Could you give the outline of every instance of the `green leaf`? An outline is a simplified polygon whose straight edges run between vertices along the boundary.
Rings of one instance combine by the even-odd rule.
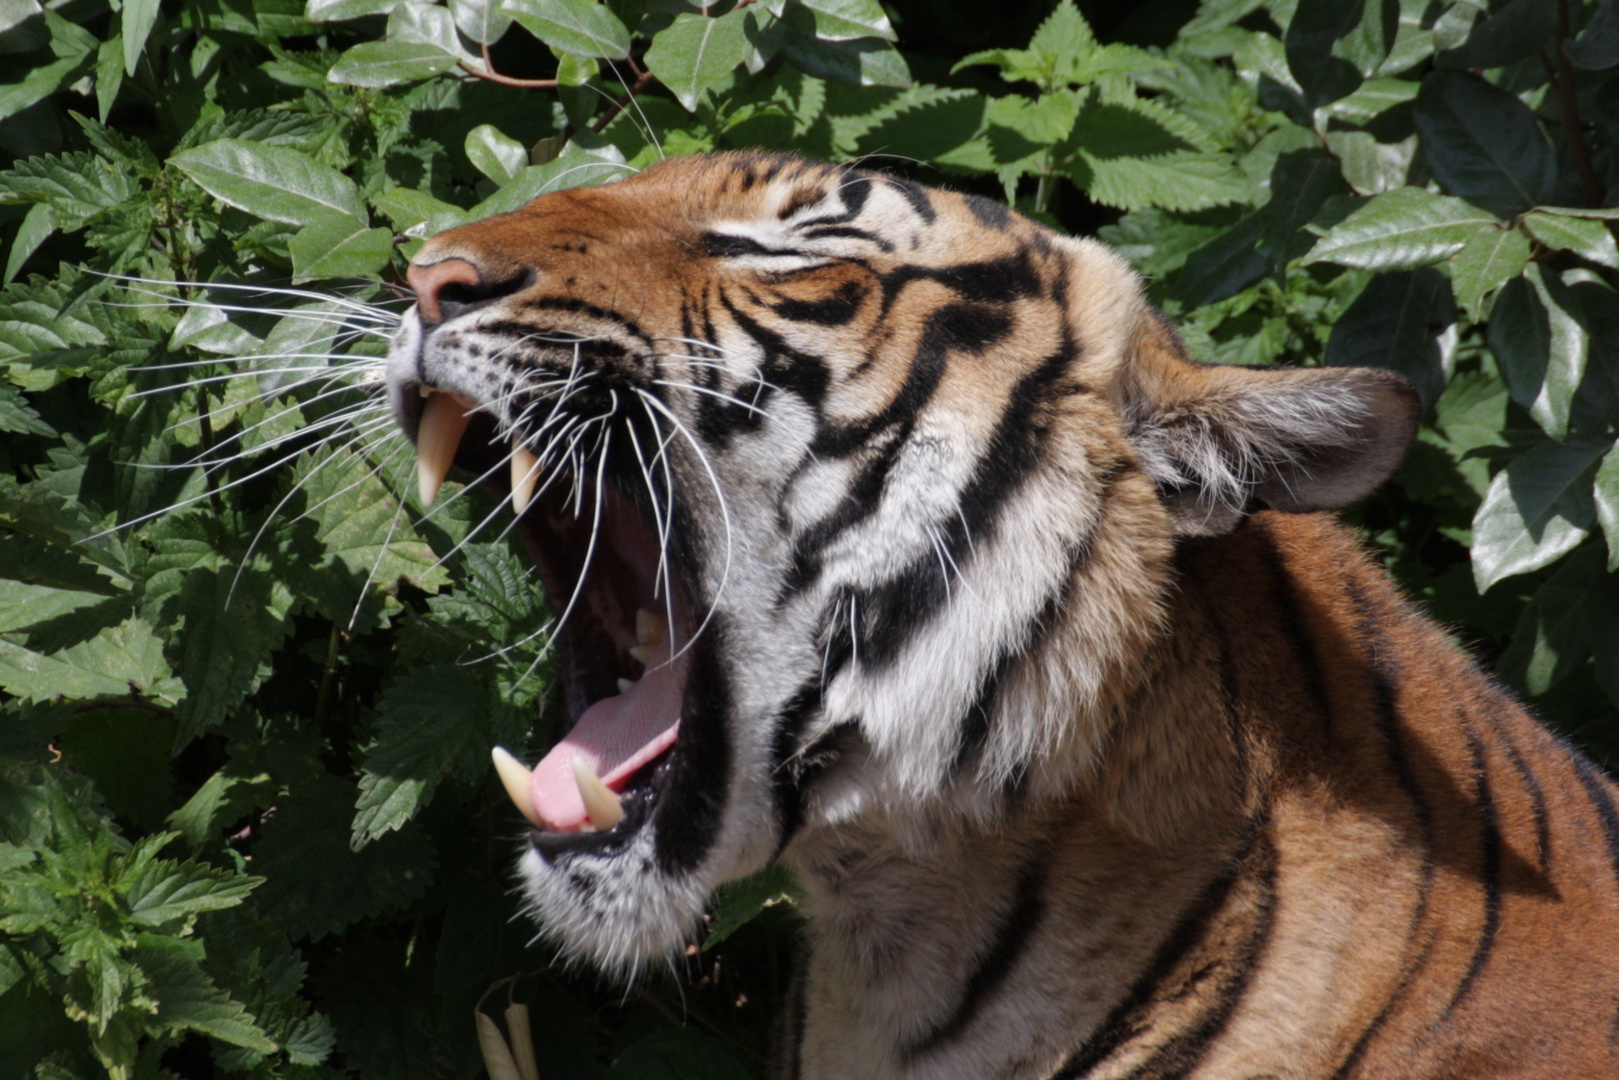
[[[499,0],[449,0],[449,9],[457,26],[466,37],[475,42],[492,45],[499,41],[507,31],[512,21],[511,16],[502,11]]]
[[[1099,159],[1082,152],[1066,172],[1094,201],[1129,211],[1155,207],[1178,212],[1190,212],[1243,201],[1248,193],[1248,181],[1225,154],[1187,152],[1148,158]]]
[[[629,32],[615,14],[594,0],[502,0],[502,8],[532,33],[554,49],[582,56],[617,60],[628,55],[631,41]]]
[[[309,223],[289,240],[288,247],[293,263],[295,284],[321,278],[344,277],[375,277],[387,264],[393,249],[392,232],[384,228],[368,228],[362,220],[338,214],[333,214]]]
[[[76,81],[95,63],[95,52],[87,52],[69,56],[32,70],[19,82],[0,85],[0,121],[19,113]]]
[[[777,862],[765,870],[738,881],[726,884],[717,891],[713,903],[713,916],[702,944],[702,950],[707,951],[725,940],[768,908],[782,904],[795,905],[803,894],[784,865]]]
[[[1260,215],[1254,213],[1190,254],[1175,282],[1175,293],[1188,306],[1198,308],[1234,296],[1264,276],[1267,268],[1266,259],[1255,249],[1265,222]]]
[[[190,862],[181,863],[160,860],[150,863],[131,883],[125,896],[130,921],[137,925],[156,928],[206,912],[226,909],[241,903],[263,880]]]
[[[912,82],[909,70],[902,56],[889,44],[876,38],[865,38],[844,42],[828,42],[816,38],[813,33],[789,20],[783,24],[782,51],[791,62],[805,73],[816,78],[862,86],[909,88]]]
[[[3,276],[0,281],[8,283],[16,277],[27,260],[56,229],[51,207],[47,203],[39,202],[30,207],[13,238]]]
[[[327,79],[333,83],[372,88],[380,88],[432,78],[454,68],[458,59],[436,45],[403,41],[372,41],[359,44],[344,52],[328,71]]]
[[[1371,270],[1409,270],[1439,262],[1459,252],[1485,226],[1496,226],[1495,218],[1458,198],[1436,195],[1415,187],[1405,187],[1376,196],[1325,233],[1308,254],[1308,262],[1329,262]]]
[[[1537,590],[1522,611],[1509,646],[1497,664],[1504,676],[1533,696],[1540,696],[1567,677],[1590,653],[1598,619],[1619,608],[1619,595],[1604,578],[1601,552],[1589,546],[1570,555],[1546,583]]]
[[[385,836],[357,851],[350,850],[350,822],[356,789],[353,785],[323,774],[294,789],[283,808],[266,823],[254,851],[254,871],[266,879],[256,896],[258,910],[290,937],[318,939],[339,932],[357,920],[394,911],[412,904],[424,894],[435,872],[434,850],[413,826]]]
[[[180,621],[175,659],[188,692],[180,707],[176,746],[183,747],[197,735],[223,721],[228,711],[240,702],[269,673],[268,658],[292,630],[288,617],[289,597],[285,586],[258,567],[251,566],[240,569],[200,567],[186,574],[179,592],[163,609],[164,621],[171,626]]]
[[[248,1048],[263,1054],[273,1053],[278,1049],[243,1006],[217,987],[196,962],[176,952],[148,947],[136,951],[135,959],[150,981],[150,992],[156,1003],[154,1020],[170,1031],[194,1031],[229,1044]]]
[[[1595,516],[1591,483],[1597,462],[1610,448],[1609,444],[1573,438],[1567,443],[1541,443],[1509,463],[1492,481],[1483,502],[1474,517],[1471,555],[1476,585],[1481,594],[1502,579],[1545,567],[1575,548],[1588,535]]]
[[[1566,432],[1573,399],[1585,370],[1588,353],[1588,336],[1575,315],[1579,303],[1556,276],[1548,277],[1541,266],[1530,263],[1523,275],[1501,288],[1492,307],[1487,340],[1508,382],[1514,400],[1525,407],[1548,434],[1561,439]]]
[[[17,162],[10,171],[0,174],[0,191],[8,202],[32,202],[51,207],[51,220],[57,229],[68,232],[79,229],[102,212],[124,207],[140,198],[140,186],[127,168],[121,167],[94,153],[78,152],[73,154],[38,157]]]
[[[57,432],[39,416],[19,391],[11,386],[0,383],[0,432],[26,433],[50,437],[57,437]]]
[[[432,46],[461,61],[472,62],[475,58],[462,45],[454,17],[445,7],[419,3],[402,4],[390,14],[386,35],[386,41],[408,43]]]
[[[124,0],[122,15],[122,34],[124,69],[126,75],[134,75],[146,42],[158,16],[160,8],[159,0]]]
[[[491,124],[480,124],[468,133],[465,142],[465,151],[470,162],[483,174],[498,185],[504,185],[529,164],[529,154],[520,142],[505,135]]]
[[[865,37],[874,37],[889,41],[896,41],[896,35],[889,19],[878,0],[797,0],[798,4],[814,13],[816,37],[828,41],[854,40]]]
[[[1473,21],[1464,41],[1438,58],[1439,66],[1467,70],[1503,67],[1553,48],[1552,38],[1556,28],[1556,7],[1537,0],[1509,0],[1487,6],[1494,8]],[[1456,9],[1468,6],[1458,2]]]
[[[374,747],[364,757],[351,844],[356,849],[405,824],[429,801],[438,782],[453,770],[469,780],[489,771],[489,749],[494,743],[495,715],[504,709],[488,682],[488,671],[458,663],[403,672],[380,697]]]
[[[327,219],[335,212],[365,223],[367,214],[357,188],[346,176],[289,147],[257,144],[235,139],[221,139],[182,152],[168,159],[208,192],[225,203],[271,221],[303,226]]]
[[[622,155],[611,144],[601,149],[585,150],[571,144],[562,155],[542,165],[530,166],[522,170],[505,186],[466,213],[469,219],[476,220],[517,209],[540,195],[570,188],[594,186],[623,178],[632,171],[623,163]]]
[[[717,17],[686,14],[678,15],[672,25],[657,35],[645,58],[646,67],[667,86],[686,109],[694,112],[703,90],[729,75],[742,64],[751,51],[748,29],[752,24],[752,13],[744,11]]]
[[[1476,319],[1481,321],[1486,313],[1484,302],[1488,296],[1506,282],[1519,276],[1527,265],[1531,252],[1530,242],[1519,229],[1484,227],[1463,246],[1450,263],[1451,277],[1458,303]]]
[[[181,834],[194,851],[220,838],[220,831],[252,809],[269,805],[276,792],[267,772],[251,776],[236,775],[226,768],[209,777],[187,802],[168,816],[168,823]]]
[[[1418,147],[1418,140],[1414,135],[1395,143],[1380,143],[1371,133],[1363,131],[1328,131],[1324,137],[1329,149],[1340,161],[1343,177],[1358,194],[1373,195],[1398,189],[1407,183]]]
[[[1288,25],[1284,41],[1288,66],[1303,94],[1306,107],[1311,110],[1341,98],[1354,91],[1362,81],[1362,71],[1336,51],[1340,41],[1349,36],[1361,23],[1366,7],[1364,0],[1300,0]],[[1373,0],[1373,7],[1381,7],[1377,0]]]
[[[1619,9],[1609,0],[1598,5],[1595,13],[1577,40],[1564,46],[1564,52],[1576,66],[1590,70],[1603,70],[1619,65]]]
[[[1608,554],[1607,566],[1610,571],[1619,570],[1619,442],[1604,457],[1594,479],[1593,495],[1596,512],[1607,542]]]
[[[145,694],[172,701],[177,696],[162,654],[162,647],[150,624],[138,619],[131,619],[97,634],[92,640],[46,655],[0,638],[0,688],[26,701],[47,701],[59,698],[84,700]]]
[[[1569,250],[1586,259],[1606,266],[1619,268],[1619,249],[1608,226],[1600,220],[1566,216],[1537,209],[1523,216],[1523,226],[1534,238],[1553,250]]]
[[[1335,366],[1379,367],[1399,372],[1414,383],[1427,406],[1432,406],[1444,389],[1446,376],[1438,337],[1455,322],[1456,311],[1447,279],[1435,269],[1423,269],[1377,275],[1335,324],[1326,351],[1326,363]]]
[[[1471,74],[1439,70],[1427,76],[1417,97],[1414,116],[1425,159],[1432,173],[1446,191],[1491,211],[1498,217],[1507,221],[1549,200],[1557,181],[1556,158],[1532,111],[1514,95]]]
[[[394,9],[411,0],[307,0],[304,17],[313,22],[336,21],[348,20],[370,15],[391,13]]]
[[[1324,149],[1288,151],[1278,156],[1270,177],[1271,200],[1259,211],[1262,222],[1260,253],[1265,255],[1279,283],[1285,283],[1285,270],[1290,261],[1310,251],[1315,238],[1305,231],[1305,226],[1318,215],[1329,198],[1347,193],[1338,161]]]

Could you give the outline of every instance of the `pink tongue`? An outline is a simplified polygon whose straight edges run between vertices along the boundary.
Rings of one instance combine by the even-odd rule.
[[[612,790],[619,791],[630,776],[673,744],[678,733],[682,659],[669,664],[669,634],[649,658],[646,674],[624,694],[606,698],[589,707],[568,734],[533,768],[530,792],[533,809],[550,831],[577,832],[588,819],[573,770],[573,759],[581,757]]]

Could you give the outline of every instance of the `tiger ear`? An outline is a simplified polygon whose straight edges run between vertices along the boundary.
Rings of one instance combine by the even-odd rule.
[[[1413,385],[1392,372],[1369,368],[1276,369],[1202,364],[1190,360],[1174,331],[1154,312],[1145,317],[1120,380],[1121,405],[1132,440],[1145,470],[1156,481],[1180,535],[1219,535],[1234,529],[1247,514],[1262,508],[1293,512],[1339,509],[1369,494],[1395,470],[1420,421],[1422,405]]]

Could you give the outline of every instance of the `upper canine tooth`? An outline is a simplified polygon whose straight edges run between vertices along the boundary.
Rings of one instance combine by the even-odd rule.
[[[533,807],[530,791],[531,771],[501,746],[495,746],[491,752],[493,763],[508,795],[525,818],[536,827],[543,827]]]
[[[668,624],[664,616],[643,608],[636,611],[635,624],[637,644],[651,649],[661,643],[667,631]]]
[[[514,437],[511,449],[510,462],[511,500],[514,513],[521,515],[527,508],[532,498],[537,482],[539,469],[537,457]]]
[[[469,417],[460,399],[449,394],[433,393],[424,403],[417,434],[417,465],[419,497],[424,507],[431,506],[453,461],[460,442],[469,422]]]
[[[576,756],[572,763],[577,785],[589,819],[598,831],[605,831],[614,827],[624,817],[620,797],[605,785],[583,757]]]
[[[628,693],[630,689],[636,685],[635,681],[625,678],[618,678],[617,683],[618,689],[620,694]]]
[[[626,651],[630,657],[644,665],[648,663],[652,655],[653,650],[653,646],[641,645],[630,646]]]

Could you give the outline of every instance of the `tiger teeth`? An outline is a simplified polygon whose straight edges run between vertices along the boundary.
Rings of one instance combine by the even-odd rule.
[[[530,792],[531,771],[501,746],[495,746],[491,752],[493,763],[508,796],[527,820],[537,827],[542,827],[538,817],[533,808]]]
[[[472,404],[455,395],[431,392],[424,403],[417,433],[417,469],[419,498],[425,508],[433,504],[451,465],[469,422],[469,414]]]
[[[636,685],[635,681],[625,678],[618,678],[617,683],[618,689],[620,694],[626,694]]]
[[[660,644],[666,634],[668,625],[665,617],[643,608],[636,610],[635,627],[638,645],[650,649]]]
[[[514,513],[520,515],[527,509],[536,487],[539,469],[537,457],[514,438],[511,449],[510,460],[511,500]]]
[[[581,757],[576,756],[572,763],[577,785],[590,822],[597,831],[605,831],[614,827],[623,818],[623,809],[619,796],[606,786],[587,762]]]

